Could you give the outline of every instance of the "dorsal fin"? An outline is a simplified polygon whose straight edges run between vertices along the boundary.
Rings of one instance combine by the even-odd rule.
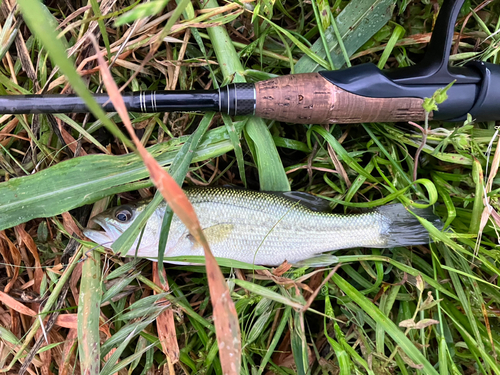
[[[266,192],[266,193],[275,195],[280,196],[292,201],[297,202],[310,209],[317,212],[330,212],[329,201],[306,192],[294,191],[290,191],[288,192]]]

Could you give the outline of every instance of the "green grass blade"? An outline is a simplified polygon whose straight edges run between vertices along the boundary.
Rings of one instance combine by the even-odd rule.
[[[472,167],[472,177],[476,187],[475,190],[475,197],[473,207],[471,220],[469,229],[469,233],[479,235],[478,231],[479,233],[484,206],[483,202],[484,198],[484,184],[483,171],[480,162],[476,159],[474,159]]]
[[[293,312],[292,317],[289,321],[290,328],[291,342],[292,351],[295,362],[295,365],[298,375],[306,375],[309,371],[308,351],[307,344],[307,340],[303,329],[304,325],[303,320],[303,313],[299,312]]]
[[[405,30],[401,25],[395,24],[395,27],[390,39],[389,40],[379,61],[377,65],[379,69],[384,69],[385,65],[393,50],[397,42],[404,36],[405,32]]]
[[[75,121],[66,115],[64,114],[55,114],[54,116],[60,119],[73,128],[80,134],[84,137],[86,138],[95,145],[102,151],[107,154],[109,153],[105,147],[91,135],[88,131],[83,128]]]
[[[500,373],[500,368],[494,358],[484,350],[483,346],[478,343],[473,337],[455,318],[450,316],[450,318],[453,322],[455,328],[459,331],[463,338],[468,348],[473,355],[476,359],[477,366],[479,367],[482,373],[486,374],[491,372],[485,370],[484,365],[485,363],[490,366],[494,374]]]
[[[379,137],[375,136],[373,132],[371,130],[366,124],[362,124],[365,130],[379,147],[386,157],[396,169],[404,180],[405,180],[408,185],[412,185],[412,182],[410,178],[407,173],[404,172],[400,163],[396,162],[380,141]]]
[[[368,299],[360,293],[338,274],[334,274],[332,278],[333,282],[350,298],[363,309],[363,311],[384,328],[385,332],[396,342],[414,363],[423,365],[423,369],[427,375],[438,375],[438,373],[431,364],[405,335],[395,323],[390,320]]]
[[[246,131],[254,145],[258,145],[255,149],[254,158],[258,167],[259,175],[260,189],[266,191],[290,191],[290,186],[288,180],[271,135],[262,119],[254,117],[250,117],[247,122],[246,127]],[[227,84],[231,79],[235,82],[245,82],[244,75],[244,70],[234,46],[226,30],[223,26],[208,27],[208,33],[218,60],[225,63],[220,64],[220,69]],[[216,0],[208,0],[205,4],[205,8],[214,8],[218,6]]]
[[[397,198],[401,199],[407,203],[411,203],[414,207],[419,208],[424,208],[428,207],[436,202],[438,196],[437,191],[434,185],[430,180],[424,179],[419,179],[414,182],[414,184],[419,184],[423,185],[426,189],[429,197],[429,203],[415,203],[404,197],[404,195],[413,185],[409,185],[404,188],[400,190],[387,195],[383,198],[369,202],[361,203],[352,203],[337,199],[334,198],[324,197],[324,199],[340,204],[350,207],[371,208],[379,206],[390,202]],[[389,191],[393,190],[391,187]]]
[[[338,141],[332,134],[322,127],[315,125],[309,130],[310,132],[314,131],[323,137],[332,147],[338,156],[340,160],[348,164],[353,169],[368,180],[372,182],[379,183],[371,174],[366,172],[364,168],[360,166],[358,162],[352,158],[342,145]]]
[[[99,359],[100,345],[99,327],[101,296],[102,296],[101,285],[100,257],[98,252],[93,251],[88,253],[88,257],[83,263],[78,306],[78,345],[81,368],[82,373],[93,375],[99,374],[100,370],[100,357]]]
[[[136,279],[134,275],[128,275],[122,278],[114,284],[107,290],[106,290],[102,296],[101,300],[101,304],[109,301],[115,296],[119,293],[132,282]]]
[[[317,64],[324,70],[329,68],[327,61],[320,57],[305,45],[290,32],[287,30],[275,24],[270,21],[268,21],[270,25],[278,31],[286,36],[307,56],[311,59]],[[298,71],[295,72],[298,73]]]
[[[108,56],[111,56],[109,38],[104,21],[101,18],[102,15],[100,10],[99,5],[96,0],[90,0],[91,6],[95,16],[99,18],[97,21],[106,49]]]
[[[395,0],[352,0],[336,18],[336,23],[348,55],[351,56],[381,28],[389,21],[395,4]],[[345,64],[345,59],[342,51],[339,47],[338,41],[332,26],[325,31],[326,40],[329,46],[330,52],[334,65],[339,68]],[[322,69],[322,65],[305,55],[296,63],[295,72],[299,73],[316,72]],[[325,56],[322,40],[318,39],[311,48],[312,53],[323,59]]]
[[[143,354],[147,352],[154,347],[154,343],[150,345],[145,347],[136,352],[132,355],[126,358],[121,360],[117,363],[117,361],[112,362],[110,358],[107,362],[103,368],[100,375],[109,375],[118,373],[127,366],[131,363],[137,362],[142,358]],[[123,348],[122,353],[125,348],[129,343],[130,340],[126,340],[120,345],[119,349]],[[113,354],[112,358],[118,350]],[[143,369],[147,369],[146,365]],[[108,368],[108,363],[111,365]]]
[[[117,18],[114,24],[115,27],[121,26],[128,23],[131,23],[139,19],[154,15],[160,13],[163,8],[168,4],[168,0],[155,0],[157,1],[152,1],[138,5],[126,13]]]
[[[449,193],[446,188],[446,181],[445,181],[436,175],[433,175],[433,179],[434,183],[439,195],[442,199],[445,205],[447,211],[447,215],[446,220],[443,226],[446,230],[453,221],[457,216],[457,212],[454,204],[451,198]]]
[[[274,351],[287,324],[291,314],[292,308],[291,306],[286,306],[275,334],[268,349],[266,353],[262,359],[257,375],[261,375],[265,370],[265,368],[271,357]]]
[[[71,262],[67,267],[63,274],[59,279],[59,281],[54,286],[46,301],[40,314],[41,319],[35,319],[30,328],[29,332],[25,335],[23,344],[16,348],[16,353],[9,365],[2,368],[2,371],[8,372],[19,359],[28,351],[27,349],[33,339],[40,328],[43,318],[47,316],[52,310],[58,299],[63,288],[67,282],[69,282],[71,275],[79,261],[78,260],[82,255],[83,251],[83,247],[80,247],[76,252]]]
[[[259,173],[260,189],[264,191],[289,191],[290,187],[287,176],[284,169],[275,145],[267,127],[262,119],[256,118],[251,118],[247,123],[245,130],[248,135],[247,141],[252,141],[254,152],[253,156],[256,161]]]
[[[226,258],[222,258],[216,257],[217,262],[221,266],[231,268],[236,268],[248,270],[262,270],[269,269],[266,267],[252,264],[230,259]],[[164,262],[183,262],[195,264],[205,264],[205,258],[202,256],[178,256],[176,257],[168,257],[164,258]]]
[[[107,340],[102,344],[101,349],[101,358],[104,358],[112,349],[117,347],[125,340],[131,335],[136,336],[148,326],[156,319],[155,315],[151,316],[147,316],[140,320],[123,326],[119,331],[114,334]]]
[[[350,375],[352,372],[352,363],[348,354],[342,346],[336,341],[328,335],[326,320],[325,316],[324,329],[324,334],[335,353],[338,364],[340,371],[339,375]]]
[[[230,116],[223,114],[222,117],[229,136],[235,152],[239,173],[244,186],[247,187],[244,158],[240,140],[241,136],[241,132],[238,133]],[[245,122],[249,120],[246,118]]]
[[[421,273],[416,269],[406,265],[393,259],[389,257],[382,256],[364,255],[347,255],[343,256],[339,256],[338,259],[339,263],[357,262],[363,260],[367,261],[370,260],[378,261],[387,262],[401,270],[415,277],[421,275],[425,282],[454,300],[458,300],[457,296],[448,290],[439,283],[435,281],[432,277]]]
[[[234,283],[239,286],[242,287],[251,292],[274,301],[293,307],[297,309],[302,309],[303,305],[281,294],[275,292],[270,289],[254,283],[238,279],[234,279]]]
[[[102,109],[93,98],[79,74],[77,72],[72,61],[67,57],[65,47],[60,39],[58,39],[51,20],[50,14],[45,6],[41,4],[39,0],[20,0],[19,5],[24,19],[33,33],[42,43],[49,53],[49,56],[65,75],[75,91],[85,102],[87,106],[96,117],[106,126],[109,131],[123,142],[128,147],[134,149],[131,143],[113,122],[111,122]]]

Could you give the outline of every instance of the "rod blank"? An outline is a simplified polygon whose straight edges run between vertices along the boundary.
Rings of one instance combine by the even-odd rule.
[[[128,110],[132,112],[152,113],[161,112],[192,111],[214,111],[226,113],[230,115],[243,115],[252,114],[255,109],[255,88],[253,84],[242,83],[229,85],[217,90],[163,91],[150,91],[128,92],[121,94]],[[81,98],[74,94],[43,94],[39,95],[14,95],[0,96],[0,114],[31,114],[54,113],[88,113],[89,109]],[[107,94],[93,94],[94,99],[106,112],[116,112]]]
[[[134,112],[163,112],[186,111],[219,111],[219,94],[217,90],[209,91],[157,91],[129,92],[121,94],[128,110]],[[74,94],[52,94],[44,95],[22,95],[0,96],[0,114],[25,114],[58,113],[88,113],[89,111],[83,100],[78,96]],[[108,112],[115,112],[115,109],[107,94],[96,94],[92,96],[102,108]]]

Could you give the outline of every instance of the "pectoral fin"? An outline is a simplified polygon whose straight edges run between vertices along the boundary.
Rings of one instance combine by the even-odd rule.
[[[330,254],[321,254],[314,256],[311,258],[303,260],[293,264],[294,267],[327,267],[331,265],[331,264],[338,263],[339,260],[338,257]]]
[[[217,244],[227,239],[232,232],[234,228],[234,224],[218,224],[203,229],[203,232],[210,246],[211,245]],[[192,243],[194,248],[201,247],[201,246],[191,234],[188,234],[187,237]]]

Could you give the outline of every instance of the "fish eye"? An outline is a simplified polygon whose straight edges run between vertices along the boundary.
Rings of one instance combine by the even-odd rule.
[[[128,221],[132,218],[133,214],[131,209],[128,207],[122,207],[122,208],[116,211],[115,216],[116,219],[121,222],[124,223]]]

